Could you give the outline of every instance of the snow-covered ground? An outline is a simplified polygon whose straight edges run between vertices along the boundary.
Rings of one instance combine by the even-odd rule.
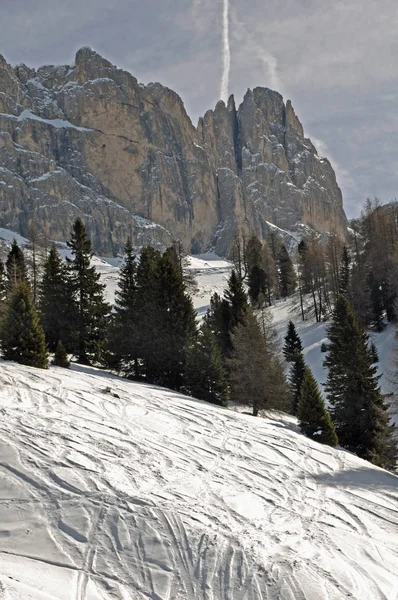
[[[347,600],[396,600],[398,596],[398,478],[344,452],[318,445],[294,431],[291,419],[260,419],[196,401],[164,389],[132,383],[90,368],[76,367],[71,371],[54,368],[46,371],[0,362],[0,478],[0,597],[6,600],[201,600]]]

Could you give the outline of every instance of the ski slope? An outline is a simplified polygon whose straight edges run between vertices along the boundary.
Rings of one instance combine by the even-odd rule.
[[[70,371],[52,367],[48,372],[0,361],[0,598],[7,600],[335,600],[398,600],[398,478],[349,454],[316,444],[297,432],[293,418],[262,419],[205,404],[164,389],[129,382],[94,369],[76,366]]]

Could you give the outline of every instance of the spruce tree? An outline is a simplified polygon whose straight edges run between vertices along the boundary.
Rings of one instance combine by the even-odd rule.
[[[283,354],[287,362],[293,362],[295,359],[296,352],[302,352],[302,345],[301,340],[296,331],[295,324],[291,321],[289,321],[286,335],[284,340],[285,342],[283,349]]]
[[[279,250],[278,255],[279,290],[282,298],[285,298],[290,296],[294,293],[296,286],[297,281],[296,276],[294,269],[293,264],[285,246],[282,244]]]
[[[94,266],[90,266],[90,262],[93,255],[91,243],[87,236],[85,226],[79,217],[74,224],[71,239],[68,243],[74,259],[67,259],[73,293],[77,308],[77,318],[74,324],[77,339],[76,350],[79,362],[86,364],[93,362],[101,362],[102,358],[107,326],[107,317],[110,311],[110,307],[104,300],[105,285],[99,283],[100,277]]]
[[[253,306],[258,306],[264,298],[268,298],[268,294],[269,284],[265,270],[261,267],[256,265],[248,272],[248,290],[250,299]]]
[[[248,308],[248,301],[246,293],[244,289],[243,282],[238,276],[236,271],[233,269],[229,278],[227,289],[225,293],[225,297],[230,306],[230,328],[231,330],[239,324],[244,324]]]
[[[137,284],[136,280],[137,266],[130,238],[126,242],[124,262],[120,270],[118,286],[116,293],[114,310],[108,330],[107,359],[108,366],[122,372],[129,377],[138,378],[140,374],[139,361],[138,337],[137,292]]]
[[[58,366],[64,368],[69,368],[70,366],[70,362],[68,358],[67,352],[63,343],[59,340],[55,351],[54,358],[52,362],[53,365]]]
[[[292,412],[295,416],[297,413],[298,405],[300,396],[301,388],[305,372],[306,367],[303,355],[301,351],[296,351],[292,364],[289,377],[291,385],[292,403]]]
[[[184,377],[184,384],[183,391],[196,398],[221,406],[227,406],[228,394],[228,388],[220,350],[214,335],[207,325],[202,325],[197,338],[192,340],[188,344]]]
[[[16,362],[20,364],[41,368],[47,368],[48,360],[48,355],[46,346],[44,333],[39,320],[38,316],[34,307],[29,286],[26,281],[20,281],[15,284],[8,300],[6,311],[1,324],[1,343],[4,359]]]
[[[301,431],[308,437],[321,443],[335,447],[338,442],[336,432],[329,413],[326,408],[318,387],[309,367],[306,367],[301,389],[297,411],[297,415]]]
[[[7,283],[7,288],[10,293],[14,286],[18,283],[22,281],[28,282],[27,269],[24,254],[22,250],[19,246],[16,240],[14,239],[9,253],[7,257],[6,263]]]
[[[222,298],[215,292],[210,299],[210,307],[205,317],[204,321],[214,335],[219,346],[223,359],[225,359],[229,354],[232,348],[230,333],[231,329],[231,311],[230,306],[227,300]]]
[[[335,306],[332,323],[328,331],[329,341],[327,354],[324,365],[329,369],[325,388],[331,409],[331,414],[341,446],[363,458],[386,468],[394,468],[396,461],[396,445],[392,435],[392,428],[389,424],[388,408],[378,385],[377,367],[374,363],[368,336],[360,325],[357,317],[345,296],[339,296]]]
[[[55,245],[52,245],[43,267],[43,276],[39,288],[39,315],[45,334],[48,347],[51,353],[56,350],[58,342],[61,341],[67,350],[72,352],[74,348],[74,338],[73,325],[76,321],[78,317],[77,306],[74,300],[72,286],[67,267],[60,257],[56,249]]]

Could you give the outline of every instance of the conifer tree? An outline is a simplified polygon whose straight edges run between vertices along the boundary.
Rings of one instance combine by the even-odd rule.
[[[248,301],[246,293],[244,289],[243,282],[238,276],[234,268],[229,278],[227,289],[225,293],[225,297],[230,306],[230,328],[231,330],[239,324],[244,323],[248,309]]]
[[[215,292],[210,299],[210,308],[207,313],[204,320],[207,325],[214,335],[220,349],[223,359],[228,355],[232,348],[231,337],[230,339],[231,321],[231,311],[230,306],[227,300],[222,298]]]
[[[74,346],[74,338],[73,325],[76,321],[78,317],[77,307],[74,300],[72,287],[67,267],[60,257],[56,249],[55,245],[52,245],[43,267],[43,276],[39,288],[39,315],[45,334],[48,347],[51,353],[56,350],[58,342],[61,341],[68,350],[72,353]]]
[[[79,362],[86,364],[93,362],[100,362],[103,357],[103,349],[106,335],[107,317],[110,311],[110,307],[104,300],[105,285],[99,283],[100,277],[94,266],[90,266],[90,262],[93,255],[91,243],[87,236],[85,226],[79,217],[74,223],[71,240],[67,243],[72,252],[73,259],[67,259],[73,293],[78,311],[78,316],[75,326],[77,341],[76,349]]]
[[[55,351],[54,358],[52,362],[53,365],[58,366],[64,368],[69,368],[70,366],[70,362],[68,358],[67,352],[64,345],[63,345],[62,341],[59,340]]]
[[[347,246],[344,246],[342,256],[339,274],[339,294],[347,297],[348,295],[350,279],[350,258],[348,252]]]
[[[258,306],[262,299],[267,298],[268,296],[267,292],[269,288],[269,283],[267,278],[267,274],[263,268],[259,266],[255,265],[251,269],[248,274],[248,290],[250,299],[253,306]]]
[[[292,364],[289,377],[291,385],[292,403],[292,412],[295,416],[297,413],[298,405],[300,396],[301,388],[305,372],[306,367],[303,355],[301,351],[296,351]]]
[[[278,257],[279,288],[280,294],[283,299],[290,296],[294,293],[296,286],[297,281],[296,276],[294,269],[293,264],[285,246],[282,244],[279,250]]]
[[[300,338],[297,333],[294,323],[291,321],[289,321],[287,331],[285,338],[285,343],[283,349],[283,354],[287,362],[293,362],[295,359],[296,352],[302,352],[302,343]]]
[[[44,333],[39,320],[38,316],[34,307],[29,287],[26,281],[20,281],[14,285],[7,303],[7,308],[1,324],[1,343],[4,359],[16,362],[20,364],[41,368],[47,368],[48,360],[48,355],[46,346]]]
[[[5,266],[4,262],[0,260],[0,316],[2,315],[5,309],[5,305],[7,293],[7,283]]]
[[[331,409],[331,415],[341,445],[361,457],[385,468],[394,468],[396,461],[396,445],[392,435],[392,428],[389,424],[388,408],[378,385],[377,367],[374,363],[368,336],[362,328],[346,297],[339,296],[335,306],[332,323],[328,332],[330,342],[324,364],[329,370],[325,388]]]
[[[11,292],[14,286],[18,283],[22,281],[28,282],[27,269],[24,254],[22,250],[19,246],[16,240],[14,239],[9,253],[7,257],[6,263],[7,281],[8,285],[7,286],[9,292]]]
[[[338,441],[337,435],[329,413],[326,408],[317,384],[308,366],[307,365],[302,383],[297,413],[300,429],[306,436],[319,442],[334,447],[337,445]]]
[[[200,329],[197,339],[192,339],[188,345],[184,378],[184,391],[194,397],[221,406],[227,406],[228,394],[228,388],[220,350],[214,335],[205,323]]]
[[[379,362],[379,358],[377,348],[373,341],[372,341],[370,345],[370,347],[373,363],[374,364]]]
[[[107,360],[109,366],[121,372],[130,377],[138,378],[140,374],[139,362],[138,335],[137,300],[137,284],[136,280],[137,266],[130,237],[126,242],[124,262],[121,267],[115,301],[114,312],[112,316],[108,332],[108,342],[107,347],[108,351]]]
[[[234,401],[252,406],[253,415],[257,416],[260,410],[265,408],[270,409],[289,410],[291,403],[290,393],[282,367],[274,347],[272,332],[267,328],[262,328],[253,312],[249,310],[246,315],[245,321],[237,326],[232,333],[233,350],[228,361],[231,397]]]

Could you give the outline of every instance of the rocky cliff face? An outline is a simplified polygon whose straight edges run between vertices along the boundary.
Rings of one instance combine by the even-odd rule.
[[[197,129],[193,126],[178,95],[157,83],[143,86],[130,74],[117,68],[87,47],[77,52],[75,66],[45,66],[35,70],[22,65],[12,68],[0,55],[0,225],[27,234],[29,223],[34,219],[50,239],[64,240],[68,238],[73,220],[79,215],[84,219],[97,252],[115,253],[121,250],[129,234],[137,244],[163,242],[180,238],[188,250],[199,251],[212,247],[220,254],[226,254],[237,229],[255,231],[261,238],[267,234],[267,221],[285,229],[292,229],[300,222],[345,236],[346,223],[341,194],[329,161],[319,157],[312,143],[304,137],[303,130],[289,100],[285,106],[280,93],[263,88],[249,90],[238,110],[232,96],[227,106],[221,101],[200,120]]]

